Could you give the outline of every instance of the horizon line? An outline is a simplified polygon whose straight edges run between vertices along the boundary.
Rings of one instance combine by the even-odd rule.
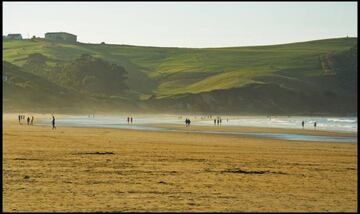
[[[103,45],[113,45],[130,46],[138,47],[159,48],[175,48],[196,49],[215,49],[220,48],[218,49],[225,48],[229,48],[250,47],[254,47],[271,46],[284,45],[300,43],[318,41],[324,40],[339,39],[343,39],[347,38],[352,39],[357,39],[357,37],[346,36],[342,37],[338,37],[324,38],[301,41],[288,42],[284,43],[268,44],[251,45],[237,46],[229,46],[209,47],[189,47],[169,46],[162,46],[142,45],[123,44],[117,43],[106,43],[105,41]],[[91,42],[82,42],[78,41],[75,43],[94,45],[101,44],[102,42],[97,43]],[[35,37],[35,39],[46,39],[43,37]],[[33,38],[24,38],[21,40],[30,40]],[[8,33],[11,34],[18,34],[16,33]],[[68,32],[58,31],[61,32],[66,33]],[[19,34],[23,35],[20,33],[19,33]],[[78,36],[75,34],[74,34],[74,35]]]

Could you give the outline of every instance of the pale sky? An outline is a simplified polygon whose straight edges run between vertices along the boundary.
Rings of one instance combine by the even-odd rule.
[[[86,43],[104,43],[167,47],[218,47],[264,45],[287,43],[348,36],[357,38],[357,2],[207,2],[3,2],[3,35],[10,33],[20,33],[26,38],[33,36],[44,37],[45,32],[68,32],[78,36],[78,41]]]

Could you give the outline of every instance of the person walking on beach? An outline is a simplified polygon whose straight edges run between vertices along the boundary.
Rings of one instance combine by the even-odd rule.
[[[315,120],[314,125],[314,130],[316,130],[317,122]]]
[[[18,115],[19,124],[21,124],[21,115]]]
[[[53,130],[56,129],[55,122],[55,118],[53,114],[52,117],[52,128]]]
[[[128,118],[127,116],[127,122],[129,125],[130,120],[129,116]]]
[[[33,125],[34,117],[35,116],[31,116],[31,120],[30,124]]]
[[[216,125],[216,119],[214,119],[214,125]]]
[[[27,125],[31,124],[30,123],[30,117],[27,117]]]
[[[302,127],[304,130],[304,121],[302,121]]]
[[[131,116],[130,121],[132,125],[133,122],[133,118]]]

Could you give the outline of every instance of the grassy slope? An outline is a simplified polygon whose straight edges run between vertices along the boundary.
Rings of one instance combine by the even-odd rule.
[[[3,64],[3,68],[2,73],[7,77],[7,81],[3,81],[3,99],[5,110],[10,110],[17,107],[22,106],[24,110],[30,108],[36,110],[41,110],[42,106],[47,106],[48,111],[50,109],[55,110],[60,105],[66,103],[70,107],[77,103],[80,97],[76,92],[70,91],[51,82],[44,78],[35,75],[30,73],[25,72],[19,67],[11,64],[5,61]]]
[[[127,70],[129,78],[128,83],[131,90],[129,99],[147,109],[147,102],[138,102],[139,99],[147,99],[151,97],[160,98],[157,109],[164,105],[173,110],[178,106],[187,111],[199,110],[208,112],[211,105],[211,111],[238,111],[238,105],[244,110],[251,112],[256,109],[262,112],[291,112],[296,107],[298,112],[314,111],[319,112],[348,112],[353,110],[347,109],[346,106],[356,107],[356,87],[357,83],[351,80],[354,72],[354,61],[349,69],[344,67],[348,61],[346,57],[341,67],[342,76],[329,71],[328,67],[324,68],[324,59],[330,61],[334,59],[331,55],[342,53],[357,45],[357,38],[338,38],[278,45],[266,46],[192,49],[188,48],[165,48],[122,45],[101,44],[86,44],[82,43],[72,44],[51,43],[41,39],[3,42],[3,59],[21,67],[30,53],[40,53],[50,58],[49,64],[54,64],[60,60],[72,60],[85,53],[90,54],[121,65]],[[343,107],[339,107],[338,103],[343,103]],[[344,87],[350,83],[351,87]],[[327,100],[333,102],[328,104]],[[261,110],[257,108],[265,107]]]
[[[38,52],[54,59],[65,60],[70,60],[84,53],[91,54],[122,65],[129,71],[130,87],[143,94],[150,94],[154,93],[159,96],[165,96],[186,93],[196,93],[218,89],[224,89],[238,87],[255,81],[254,78],[259,76],[276,74],[280,71],[291,70],[293,75],[300,77],[315,75],[321,75],[323,71],[319,57],[330,52],[336,52],[345,50],[357,44],[357,38],[341,38],[279,45],[265,46],[222,48],[189,49],[185,48],[170,48],[144,47],[120,45],[78,44],[77,45],[48,43],[41,39],[36,42],[27,40],[19,41],[4,41],[4,59],[20,66],[28,54]]]

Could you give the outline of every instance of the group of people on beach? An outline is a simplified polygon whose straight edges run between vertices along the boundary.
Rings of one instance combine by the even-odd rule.
[[[221,117],[217,117],[217,119],[214,119],[214,125],[221,125],[222,123],[222,118]],[[228,122],[229,121],[227,117],[226,122]]]
[[[214,119],[214,125],[221,125],[222,123],[222,118],[218,116],[216,117],[218,118]],[[207,115],[209,116],[203,116],[199,117],[201,118],[201,120],[207,119],[211,119],[214,117],[211,115]],[[185,125],[188,126],[190,125],[191,121],[189,118],[186,118],[185,121]],[[179,116],[178,119],[181,119],[182,117],[183,116]],[[229,120],[227,117],[226,121],[228,122]],[[196,119],[196,115],[194,118]]]
[[[133,121],[133,118],[131,117],[127,117],[127,121],[128,125],[130,122],[132,125]]]
[[[25,115],[18,115],[18,120],[20,125],[22,125],[22,121],[26,119],[27,125],[33,125],[34,120],[34,116],[31,116],[31,120],[29,115],[27,118],[25,116]]]
[[[317,126],[317,122],[315,120],[314,124],[314,128],[315,130]],[[302,121],[302,127],[304,130],[305,123],[306,122]]]
[[[185,122],[186,127],[189,126],[190,126],[191,122],[191,120],[187,118],[186,117]]]
[[[34,116],[31,116],[31,119],[29,115],[26,119],[27,126],[28,125],[33,125],[34,123]],[[18,115],[18,120],[20,125],[22,125],[22,121],[25,120],[25,115]],[[55,118],[53,114],[52,116],[52,129],[56,129],[55,122]]]
[[[25,120],[25,117],[26,119],[27,126],[28,125],[33,125],[34,123],[34,116],[31,116],[31,119],[29,115],[27,118],[26,117],[25,115],[18,115],[18,120],[20,125],[22,125],[22,121]],[[52,129],[56,129],[55,122],[55,118],[53,114],[52,116]]]
[[[222,119],[219,117],[216,118],[218,119],[214,119],[214,125],[221,125],[222,123]]]

